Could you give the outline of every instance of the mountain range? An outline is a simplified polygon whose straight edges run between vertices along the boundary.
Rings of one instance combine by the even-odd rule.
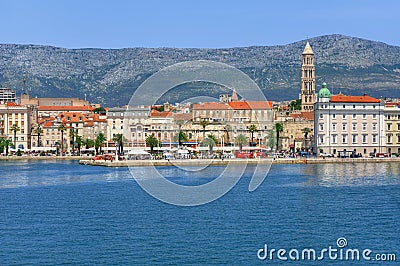
[[[90,102],[99,103],[106,106],[121,106],[127,104],[133,92],[144,80],[159,70],[176,63],[191,60],[211,60],[228,64],[243,71],[260,86],[268,100],[284,100],[297,99],[300,91],[301,56],[306,40],[285,45],[273,46],[258,46],[215,49],[185,48],[135,48],[113,49],[70,49],[48,46],[12,44],[0,44],[0,82],[2,86],[16,89],[18,93],[26,91],[33,97],[74,97],[87,98]],[[400,97],[400,47],[379,42],[335,34],[308,39],[315,54],[317,91],[323,81],[327,83],[332,92],[359,95],[365,93],[375,97]],[[193,96],[194,91],[202,95],[217,97],[219,93],[227,90],[215,84],[193,83],[178,87],[162,99],[172,102],[178,102]]]

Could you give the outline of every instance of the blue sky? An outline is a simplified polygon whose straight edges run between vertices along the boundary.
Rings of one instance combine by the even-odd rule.
[[[393,45],[400,46],[400,1],[394,0],[373,1],[369,0],[326,1],[322,0],[298,1],[276,1],[258,0],[238,1],[212,0],[181,1],[167,0],[163,1],[149,0],[140,1],[118,0],[79,0],[0,0],[2,26],[0,28],[0,43],[37,44],[73,48],[176,47],[205,47],[214,48],[259,45],[275,45],[286,44],[312,37],[335,33],[384,42]]]

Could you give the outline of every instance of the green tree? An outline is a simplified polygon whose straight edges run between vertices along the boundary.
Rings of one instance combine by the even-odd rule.
[[[251,134],[251,142],[255,141],[254,140],[254,132],[257,132],[258,130],[257,126],[253,124],[251,124],[248,129],[248,130]]]
[[[106,139],[103,133],[99,133],[96,138],[95,140],[95,144],[96,154],[101,153],[102,153],[102,147],[105,140],[106,142]]]
[[[123,145],[124,139],[123,134],[116,134],[113,139],[113,140],[117,145],[118,143],[118,151],[121,155],[123,152]]]
[[[11,128],[12,132],[13,130],[14,138],[14,149],[18,148],[16,146],[16,132],[19,131],[20,131],[20,127],[16,124],[13,124]]]
[[[158,146],[159,144],[159,140],[155,137],[153,135],[149,135],[146,139],[145,141],[148,146],[150,147],[151,151],[151,153],[153,153],[154,147]]]
[[[187,135],[183,130],[179,130],[179,131],[174,137],[174,141],[178,141],[179,148],[180,147],[181,147],[183,142],[187,141],[188,140],[188,136]]]
[[[235,139],[235,143],[239,146],[239,150],[242,151],[243,145],[247,144],[248,139],[247,138],[247,137],[242,134],[239,134]]]
[[[92,110],[92,112],[96,114],[101,114],[105,115],[106,113],[106,112],[105,108],[101,107],[99,107]]]
[[[62,124],[58,126],[58,131],[62,132],[61,133],[61,154],[60,152],[61,156],[62,156],[64,148],[64,131],[66,131],[66,127]]]
[[[202,125],[203,131],[203,138],[204,140],[205,136],[206,127],[209,123],[210,122],[205,119],[203,119],[200,123],[201,127]]]
[[[80,157],[81,152],[81,148],[84,142],[82,138],[82,136],[77,135],[75,141],[77,145],[78,150],[78,154]]]
[[[205,147],[209,147],[209,152],[211,153],[213,152],[213,148],[216,144],[215,139],[216,138],[212,136],[214,135],[209,135],[208,137],[202,140],[201,145],[201,146]],[[211,136],[213,137],[210,137]]]
[[[40,147],[41,147],[41,141],[40,137],[43,132],[43,130],[41,126],[39,125],[35,128],[34,133],[37,134],[37,146]]]
[[[89,139],[85,139],[83,143],[83,144],[85,147],[85,149],[88,149],[95,146],[94,140]]]
[[[13,142],[9,139],[5,139],[3,138],[1,142],[1,145],[5,151],[6,156],[7,156],[9,152],[9,148],[12,143]]]
[[[266,140],[268,147],[272,150],[276,145],[276,138],[275,138],[276,136],[274,132],[274,130],[269,130],[267,135]]]
[[[275,124],[276,140],[276,151],[278,151],[279,147],[280,133],[283,132],[283,124],[278,122],[278,123]]]
[[[291,101],[289,105],[290,110],[301,110],[301,101],[300,99],[296,99],[298,100]]]

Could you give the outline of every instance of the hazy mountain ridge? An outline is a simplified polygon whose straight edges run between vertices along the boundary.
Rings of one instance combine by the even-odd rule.
[[[300,41],[288,45],[272,46],[256,46],[218,49],[172,48],[136,48],[114,49],[69,49],[47,46],[8,44],[0,44],[0,82],[20,92],[23,87],[22,76],[26,77],[26,85],[32,96],[63,96],[82,97],[86,94],[89,100],[102,103],[110,106],[126,104],[136,87],[153,73],[162,68],[182,61],[203,59],[227,63],[242,70],[255,80],[264,91],[268,99],[285,99],[296,98],[300,90],[300,77],[301,55],[306,41]],[[367,92],[375,96],[400,96],[400,47],[362,39],[340,35],[329,35],[308,39],[315,53],[316,63],[317,83],[327,82],[330,88],[339,88],[345,92],[357,90],[353,93]],[[208,88],[205,93],[210,95],[218,92]],[[184,95],[190,95],[191,91],[185,91]],[[173,100],[181,100],[176,95]]]

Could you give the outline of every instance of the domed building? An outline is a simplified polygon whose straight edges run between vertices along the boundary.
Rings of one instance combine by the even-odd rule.
[[[329,102],[331,97],[331,94],[328,88],[327,89],[327,84],[325,82],[322,84],[322,88],[319,90],[318,95],[318,102]]]

